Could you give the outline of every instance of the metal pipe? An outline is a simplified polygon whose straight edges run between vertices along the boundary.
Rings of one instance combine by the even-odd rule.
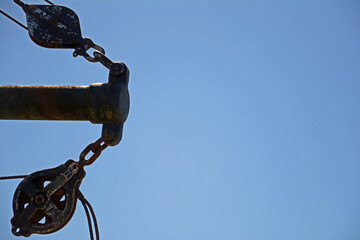
[[[129,109],[129,93],[126,85],[121,83],[107,83],[103,84],[94,84],[87,86],[0,86],[0,119],[25,120],[88,120],[94,123],[124,123],[127,117]]]

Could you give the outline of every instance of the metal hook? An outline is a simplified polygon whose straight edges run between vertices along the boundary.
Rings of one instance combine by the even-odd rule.
[[[87,51],[88,50],[92,48],[102,53],[103,54],[105,54],[105,50],[100,46],[96,44],[89,38],[84,38],[84,44],[83,44],[76,48],[74,52],[73,51],[73,56],[75,57],[79,56],[79,55],[84,57],[86,59],[91,62],[97,62],[100,60],[95,57],[95,56],[93,57],[88,54]]]

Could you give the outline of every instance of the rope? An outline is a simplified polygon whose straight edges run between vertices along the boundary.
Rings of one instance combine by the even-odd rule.
[[[93,233],[93,231],[91,221],[90,214],[86,204],[84,200],[84,198],[79,198],[79,199],[81,202],[84,208],[86,215],[88,223],[89,228],[90,238],[92,240],[94,240]]]
[[[98,226],[95,213],[90,203],[84,198],[84,201],[85,199],[87,205],[90,210],[92,216],[95,229],[96,237],[97,240],[101,239],[100,238]]]
[[[0,180],[4,180],[15,179],[24,178],[28,176],[29,175],[16,175],[12,176],[0,176]]]
[[[20,26],[27,30],[29,29],[24,25],[12,17],[6,13],[4,11],[0,10],[0,13],[7,17],[11,20],[16,23]]]
[[[92,240],[94,240],[93,231],[91,222],[91,218],[92,217],[92,218],[94,225],[96,236],[96,240],[100,240],[100,238],[98,226],[96,218],[95,213],[91,205],[84,196],[78,188],[77,191],[77,196],[78,198],[81,202],[84,208],[86,215],[88,223],[89,228],[90,238]],[[90,212],[89,214],[89,211],[90,209]],[[91,217],[90,216],[90,215],[91,212]]]

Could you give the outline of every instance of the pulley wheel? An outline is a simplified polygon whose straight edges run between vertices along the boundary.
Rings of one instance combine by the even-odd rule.
[[[12,233],[17,236],[22,236],[29,237],[32,233],[47,234],[59,230],[69,222],[75,210],[76,204],[76,191],[85,175],[85,171],[74,160],[69,160],[65,163],[55,168],[39,171],[31,174],[22,181],[18,186],[15,192],[13,200],[13,208],[14,216],[11,220],[12,226]]]

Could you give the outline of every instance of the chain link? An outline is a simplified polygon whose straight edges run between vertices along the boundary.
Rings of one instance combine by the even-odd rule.
[[[88,54],[87,51],[88,50],[92,48],[96,50],[94,51],[102,52],[100,53],[105,54],[105,50],[100,46],[96,44],[89,38],[84,38],[82,44],[78,44],[80,45],[74,49],[76,50],[73,52],[73,56],[75,57],[79,56],[79,55],[84,57],[87,60],[91,62],[97,62],[100,60],[95,56],[93,57]]]
[[[97,158],[101,155],[102,151],[108,147],[108,145],[103,137],[100,137],[96,142],[92,143],[89,144],[81,153],[79,159],[79,164],[83,166],[91,165]],[[88,158],[90,159],[86,159],[86,155],[89,154],[90,150],[93,154]]]

